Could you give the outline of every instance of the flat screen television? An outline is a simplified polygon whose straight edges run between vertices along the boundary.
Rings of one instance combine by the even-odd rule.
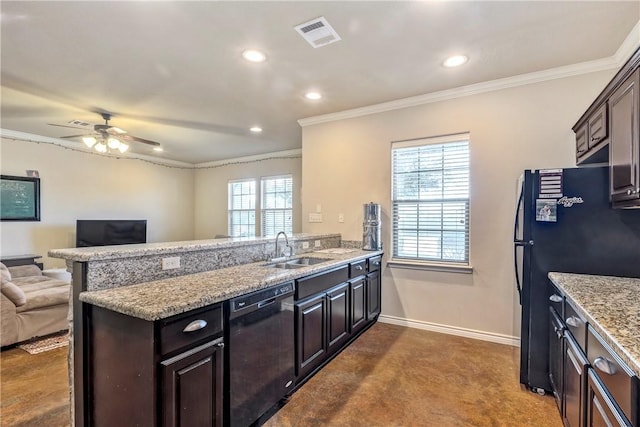
[[[146,220],[76,220],[76,247],[83,247],[127,244],[146,243]]]

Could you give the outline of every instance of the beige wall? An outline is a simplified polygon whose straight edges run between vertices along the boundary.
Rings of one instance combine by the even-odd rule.
[[[248,161],[239,160],[239,163],[233,162],[227,165],[196,169],[195,176],[195,239],[207,239],[212,238],[217,234],[225,236],[228,232],[228,189],[227,185],[229,180],[255,178],[258,183],[261,177],[291,174],[293,181],[293,231],[298,233],[301,229],[300,211],[301,213],[300,200],[301,170],[302,166],[300,156],[292,158],[277,158]]]
[[[383,239],[388,256],[390,252],[390,141],[402,140],[470,131],[471,169],[470,224],[470,261],[474,269],[473,274],[450,273],[394,268],[385,268],[383,279],[383,314],[409,320],[474,330],[507,337],[519,336],[519,308],[514,288],[512,234],[516,181],[522,170],[530,168],[574,167],[574,137],[571,128],[616,71],[605,71],[497,91],[361,117],[303,127],[303,151],[302,204],[303,232],[340,232],[345,239],[361,240],[362,204],[372,201],[381,203],[383,211]],[[307,223],[308,214],[315,211],[319,203],[323,209],[324,223]],[[338,223],[337,215],[344,213],[345,223]]]
[[[41,222],[1,222],[0,227],[1,241],[0,254],[7,255],[31,253],[44,255],[45,268],[64,266],[64,261],[46,257],[49,249],[75,246],[75,219],[147,219],[147,237],[149,242],[188,240],[193,238],[194,196],[194,173],[192,169],[168,168],[133,159],[117,159],[69,150],[57,146],[2,139],[0,155],[2,174],[24,176],[27,169],[38,170],[41,178]]]

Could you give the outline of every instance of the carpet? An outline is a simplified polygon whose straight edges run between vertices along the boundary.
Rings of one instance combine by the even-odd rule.
[[[48,351],[58,348],[63,347],[68,345],[69,341],[69,332],[64,332],[64,333],[39,339],[19,345],[18,348],[26,351],[31,354],[37,354]]]

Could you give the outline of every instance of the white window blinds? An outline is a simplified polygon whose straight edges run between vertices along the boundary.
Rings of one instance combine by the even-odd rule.
[[[469,264],[469,134],[460,134],[450,136],[398,142],[392,143],[392,152],[393,258],[398,259],[464,264]]]
[[[242,181],[232,181],[228,183],[228,189],[229,205],[228,209],[229,221],[228,220],[229,227],[228,234],[232,237],[255,237],[256,212],[255,211],[256,206],[255,202],[256,198],[255,184],[255,180],[244,180]]]
[[[293,226],[292,221],[293,212],[292,208],[293,202],[293,183],[292,178],[289,174],[288,176],[271,177],[263,178],[261,181],[262,192],[261,196],[262,206],[262,235],[266,237],[270,237],[274,236],[282,230],[291,235]]]

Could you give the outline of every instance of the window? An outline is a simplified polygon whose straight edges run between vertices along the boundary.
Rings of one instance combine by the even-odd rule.
[[[229,211],[229,227],[228,234],[232,237],[255,237],[256,223],[255,201],[256,195],[254,180],[245,180],[241,181],[232,181],[228,183]]]
[[[274,236],[280,231],[284,231],[289,234],[292,233],[292,215],[293,217],[292,205],[293,191],[292,176],[281,176],[279,177],[270,177],[261,179],[261,186],[262,190],[261,199],[262,235],[266,237]]]
[[[392,151],[393,259],[397,261],[401,260],[469,265],[469,134],[460,134],[449,136],[397,142],[392,143]]]
[[[254,237],[259,234],[266,237],[273,237],[281,230],[291,235],[293,228],[292,220],[293,216],[293,182],[291,174],[282,176],[266,177],[261,179],[261,186],[260,199],[257,201],[256,186],[256,180],[252,179],[233,181],[228,182],[228,213],[228,234],[232,237]],[[257,231],[256,217],[258,218],[261,230]]]

